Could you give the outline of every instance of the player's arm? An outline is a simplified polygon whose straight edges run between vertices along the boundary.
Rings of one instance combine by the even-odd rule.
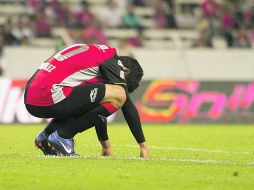
[[[122,108],[122,111],[130,129],[137,142],[139,143],[140,147],[140,151],[141,157],[145,157],[144,158],[148,156],[147,146],[141,126],[141,124],[138,112],[129,95],[127,85],[125,79],[125,74],[123,70],[123,66],[119,62],[117,55],[115,57],[104,62],[100,65],[100,70],[103,75],[107,81],[108,83],[122,86],[125,90],[127,99],[125,103]]]
[[[140,156],[144,158],[148,157],[148,150],[147,145],[142,128],[140,120],[139,114],[134,104],[131,99],[130,95],[129,94],[126,89],[126,94],[127,98],[125,103],[122,108],[122,110],[124,117],[127,122],[130,129],[133,135],[140,147]]]
[[[102,147],[102,151],[101,155],[104,156],[112,156],[112,147],[110,141],[108,137],[107,130],[107,119],[99,116],[98,119],[95,124],[96,133]]]
[[[99,68],[102,75],[106,80],[108,84],[124,85],[122,86],[126,85],[125,80],[122,78],[120,76],[121,72],[124,76],[124,72],[123,72],[121,67],[117,64],[117,57],[114,57],[107,60],[100,64]],[[97,136],[102,146],[102,156],[111,156],[112,154],[112,147],[108,137],[107,130],[107,120],[105,117],[104,123],[99,122],[95,127]]]

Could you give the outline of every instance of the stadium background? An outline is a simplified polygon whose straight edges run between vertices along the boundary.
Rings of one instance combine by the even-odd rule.
[[[140,88],[133,96],[141,116],[142,122],[179,123],[253,123],[254,80],[254,2],[250,0],[162,0],[155,1],[149,0],[93,0],[82,1],[76,0],[62,1],[50,0],[46,1],[34,0],[0,0],[0,23],[1,27],[0,40],[0,74],[0,123],[37,123],[44,122],[44,120],[34,118],[27,113],[23,104],[23,89],[27,80],[42,62],[56,51],[68,45],[75,43],[89,43],[106,44],[117,48],[119,55],[131,55],[136,57],[144,68],[145,76]],[[115,115],[109,120],[120,122],[124,121],[120,113]]]
[[[254,0],[89,0],[85,1],[75,0],[47,0],[0,0],[0,148],[0,190],[52,189],[56,190],[81,189],[96,190],[100,189],[121,190],[137,189],[142,190],[205,190],[253,190],[254,184],[253,168],[254,164],[254,119],[253,115],[254,87],[254,27]],[[113,157],[100,157],[101,147],[93,128],[75,136],[75,151],[81,156],[77,157],[63,157],[45,156],[34,147],[34,138],[45,126],[45,120],[33,117],[27,113],[23,103],[24,88],[27,80],[43,61],[55,52],[65,46],[74,43],[91,43],[106,44],[116,47],[120,55],[133,55],[139,60],[146,74],[139,89],[133,94],[133,98],[140,113],[149,150],[149,158],[143,160],[139,156],[139,148],[119,112],[109,120],[116,123],[109,124],[108,131],[113,150]],[[130,9],[127,3],[133,5]],[[131,15],[127,10],[132,10]]]

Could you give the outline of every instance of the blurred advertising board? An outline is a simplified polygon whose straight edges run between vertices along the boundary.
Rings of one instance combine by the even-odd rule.
[[[214,82],[202,81],[184,81],[162,80],[155,80],[151,81],[144,81],[140,83],[140,88],[131,95],[139,112],[142,122],[147,123],[254,123],[254,82],[238,81],[239,82],[218,81]],[[26,110],[23,102],[24,90],[26,84],[26,80],[15,80],[3,78],[0,78],[0,123],[40,123],[45,122],[45,120],[31,116]],[[124,121],[122,114],[119,112],[111,117],[110,121],[120,122]]]

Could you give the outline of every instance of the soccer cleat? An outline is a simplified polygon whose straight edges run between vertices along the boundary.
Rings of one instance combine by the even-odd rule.
[[[44,154],[45,155],[57,155],[56,152],[57,151],[55,151],[50,147],[48,145],[48,136],[45,132],[44,129],[42,132],[38,134],[38,135],[35,139],[35,147],[39,148]]]
[[[53,147],[51,148],[54,149],[56,151],[57,155],[70,156],[77,156],[77,155],[74,150],[74,140],[72,139],[67,139],[61,138],[58,134],[56,130],[55,132],[50,135],[48,139],[49,145]]]

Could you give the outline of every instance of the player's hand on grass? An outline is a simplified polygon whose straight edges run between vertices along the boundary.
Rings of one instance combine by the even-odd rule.
[[[112,156],[112,148],[111,144],[109,140],[105,140],[107,141],[100,141],[100,142],[102,146],[102,151],[101,155],[104,156]]]
[[[105,156],[112,156],[112,148],[108,148],[106,149],[102,148],[102,154],[100,155]]]
[[[147,143],[145,142],[139,144],[140,146],[140,157],[143,158],[148,158],[149,155]]]

